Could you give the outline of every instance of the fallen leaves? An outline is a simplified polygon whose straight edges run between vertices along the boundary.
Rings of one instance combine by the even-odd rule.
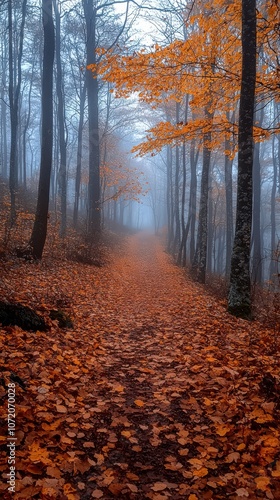
[[[256,484],[258,489],[262,491],[267,491],[270,483],[270,478],[264,476],[260,476],[256,478],[255,479]]]
[[[138,399],[134,401],[135,405],[139,407],[143,407],[145,404],[142,400],[138,400]]]
[[[57,412],[60,413],[67,413],[67,408],[65,406],[61,405],[57,405],[56,408]]]
[[[208,475],[208,469],[204,467],[202,467],[198,469],[193,471],[193,475],[196,477],[203,477],[207,475]]]
[[[154,491],[162,491],[166,489],[167,487],[166,483],[160,482],[156,482],[152,487],[151,485],[151,489]]]
[[[280,444],[277,402],[259,392],[259,384],[264,372],[272,371],[275,381],[279,375],[279,366],[272,358],[266,359],[257,344],[250,344],[249,337],[261,338],[262,333],[256,323],[251,325],[229,317],[220,304],[209,305],[210,298],[192,283],[172,264],[152,236],[145,243],[134,237],[129,240],[127,251],[106,268],[81,270],[80,266],[54,265],[45,271],[40,264],[31,280],[29,268],[24,267],[21,276],[24,285],[36,295],[39,278],[44,284],[40,291],[46,296],[44,309],[51,289],[57,293],[63,282],[65,289],[72,287],[75,329],[70,332],[60,330],[56,324],[51,325],[51,339],[43,332],[33,334],[17,329],[15,334],[0,330],[1,354],[0,361],[6,370],[18,373],[28,384],[27,391],[17,388],[18,448],[17,472],[21,475],[18,498],[27,499],[40,496],[66,497],[71,500],[82,498],[145,498],[156,500],[179,498],[193,500],[223,498],[225,494],[234,498],[272,498],[280,484],[280,463],[277,455]],[[1,475],[7,472],[6,435],[1,435],[0,446],[4,458],[0,462]],[[6,486],[5,477],[0,486],[0,497]],[[224,333],[222,338],[219,325]]]
[[[224,436],[228,434],[232,429],[233,428],[229,425],[223,424],[216,424],[216,432],[218,435],[223,437]]]
[[[237,496],[241,498],[241,497],[245,498],[244,497],[248,498],[249,497],[249,493],[247,489],[243,488],[238,488],[235,492]]]

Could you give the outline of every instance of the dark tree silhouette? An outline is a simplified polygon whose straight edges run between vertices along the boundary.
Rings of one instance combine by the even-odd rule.
[[[11,227],[16,221],[16,194],[18,187],[18,170],[17,153],[19,114],[19,105],[21,85],[21,80],[22,72],[21,68],[23,51],[23,43],[26,14],[26,8],[27,0],[23,0],[22,7],[22,15],[19,38],[19,43],[17,59],[17,70],[15,73],[14,65],[14,55],[16,52],[13,42],[13,23],[12,0],[8,0],[8,25],[9,43],[9,95],[10,113],[11,131],[10,154],[10,168],[9,183],[11,199]],[[17,75],[17,81],[15,85],[15,74]]]
[[[90,239],[93,240],[97,238],[101,228],[100,189],[100,155],[99,132],[98,86],[97,74],[89,69],[87,69],[86,75],[86,79],[88,102],[88,116],[89,138],[89,173],[88,196],[88,234]],[[94,4],[93,0],[83,0],[84,13],[86,22],[87,47],[87,66],[96,65],[96,47],[97,49],[96,34],[97,10]]]
[[[45,243],[47,232],[48,211],[49,201],[50,182],[52,162],[53,130],[53,70],[55,42],[54,35],[54,27],[52,11],[52,0],[42,0],[42,13],[44,36],[43,68],[42,83],[42,131],[40,171],[37,206],[36,210],[34,226],[29,244],[32,254],[35,259],[41,259]]]
[[[250,267],[250,254],[252,219],[252,188],[253,166],[253,136],[254,106],[256,75],[256,0],[242,0],[242,76],[240,97],[239,120],[238,147],[238,186],[237,197],[236,226],[231,265],[230,283],[228,301],[228,311],[237,316],[246,319],[251,319],[251,290]]]
[[[57,0],[53,0],[56,25],[55,36],[56,69],[56,81],[57,103],[57,113],[59,137],[60,163],[59,168],[59,187],[61,203],[61,219],[60,234],[63,238],[66,234],[67,212],[67,171],[66,167],[67,155],[67,143],[65,135],[65,112],[64,89],[64,83],[61,58],[61,26],[60,7],[58,4]]]

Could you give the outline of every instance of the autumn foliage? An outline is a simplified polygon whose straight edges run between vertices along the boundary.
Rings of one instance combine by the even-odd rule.
[[[49,332],[28,332],[14,326],[0,329],[2,385],[1,390],[1,498],[9,499],[5,475],[7,471],[6,388],[12,372],[25,382],[26,390],[16,383],[17,491],[13,498],[71,499],[108,498],[167,500],[185,499],[264,498],[279,499],[280,482],[279,437],[279,328],[270,329],[257,322],[249,323],[226,314],[225,304],[206,293],[202,286],[193,284],[163,251],[160,242],[149,234],[129,237],[110,258],[111,262],[102,267],[87,266],[48,256],[36,265],[11,259],[2,266],[1,295],[32,307],[44,316],[49,326]],[[49,310],[62,307],[74,320],[74,329],[61,329],[56,320],[49,319]]]
[[[239,103],[241,66],[241,2],[237,0],[226,2],[222,0],[216,0],[208,3],[198,1],[187,6],[185,12],[185,39],[177,39],[166,45],[155,44],[150,50],[144,49],[125,54],[122,46],[119,55],[115,50],[108,54],[104,48],[104,55],[98,69],[104,79],[114,84],[117,97],[127,97],[136,91],[140,100],[148,103],[155,108],[171,102],[183,103],[186,95],[190,97],[189,103],[192,114],[186,122],[182,121],[175,123],[168,119],[158,123],[147,132],[146,141],[133,149],[141,155],[160,150],[167,144],[175,145],[194,138],[199,141],[211,130],[211,148],[221,148],[227,155],[234,156],[236,152],[237,115],[233,113]],[[262,1],[258,11],[258,49],[259,59],[256,94],[257,102],[269,103],[274,99],[279,100],[279,69],[277,60],[279,29],[279,7],[277,3]],[[255,132],[255,140],[260,141],[268,138],[271,133],[280,128],[276,126],[259,127],[256,123]],[[225,136],[230,142],[230,150],[224,151]],[[212,118],[204,117],[206,105]]]

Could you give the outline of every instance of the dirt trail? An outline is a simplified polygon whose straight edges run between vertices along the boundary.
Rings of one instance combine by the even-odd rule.
[[[280,380],[279,356],[275,351],[274,332],[265,330],[256,322],[249,323],[226,314],[225,306],[187,278],[185,271],[173,265],[157,238],[149,234],[140,234],[128,238],[107,266],[99,268],[50,259],[36,265],[15,262],[5,268],[3,282],[6,290],[13,290],[15,300],[38,307],[46,314],[54,306],[68,303],[74,315],[75,330],[63,330],[53,321],[50,332],[32,333],[10,328],[0,330],[0,339],[3,369],[16,372],[27,384],[28,390],[24,391],[17,387],[17,447],[18,494],[13,499],[88,500],[94,498],[130,500],[194,500],[256,498],[280,499],[280,473],[279,386],[273,381]],[[0,465],[2,472],[7,470],[7,448],[2,438]],[[6,500],[12,498],[6,492],[7,483],[0,480],[0,495]],[[5,406],[0,407],[0,417],[5,419]],[[0,396],[5,397],[4,387]]]
[[[97,297],[95,318],[102,326],[107,320],[107,328],[102,335],[102,348],[106,349],[99,359],[100,371],[96,379],[97,407],[103,411],[97,415],[107,431],[95,429],[92,439],[101,453],[105,446],[105,465],[112,469],[110,480],[114,478],[107,491],[102,490],[106,498],[111,498],[110,493],[121,498],[186,499],[237,498],[239,493],[251,498],[265,498],[265,493],[255,494],[255,476],[261,475],[262,459],[254,461],[247,448],[247,442],[255,453],[261,427],[248,431],[251,424],[249,415],[258,407],[261,416],[265,414],[260,405],[265,401],[259,398],[259,386],[255,385],[258,362],[250,345],[256,326],[228,316],[224,306],[219,304],[199,286],[189,281],[182,270],[174,266],[156,238],[148,233],[130,237],[125,255],[117,258],[110,270],[110,281],[114,283],[107,292],[101,289],[101,299]],[[113,429],[113,436],[108,440],[107,429]],[[253,473],[244,472],[246,465]],[[252,403],[253,395],[260,402]],[[269,413],[266,422],[273,421]],[[245,454],[243,461],[239,449]]]

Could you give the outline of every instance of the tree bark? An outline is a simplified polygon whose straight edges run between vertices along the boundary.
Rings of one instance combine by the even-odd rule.
[[[93,4],[93,0],[83,0],[84,13],[86,22],[87,48],[87,68],[86,77],[88,104],[89,143],[89,173],[88,196],[88,234],[89,238],[92,242],[99,237],[101,229],[101,214],[100,191],[100,158],[99,127],[98,92],[98,83],[96,71],[88,67],[96,64],[96,18],[97,14],[96,9]]]
[[[275,152],[275,136],[273,136],[272,143],[273,172],[273,180],[271,193],[270,206],[271,235],[270,240],[270,261],[269,278],[272,283],[277,283],[277,264],[275,252],[276,250],[276,203],[277,181],[277,160]]]
[[[226,276],[228,279],[230,275],[231,257],[232,253],[233,233],[233,210],[232,187],[232,170],[233,160],[225,153],[225,181],[226,203],[226,271]],[[230,147],[230,143],[228,139],[225,139],[225,150],[229,151]]]
[[[86,94],[86,86],[85,83],[81,90],[80,95],[80,107],[78,133],[77,156],[77,162],[75,184],[75,195],[73,217],[73,223],[74,227],[77,227],[78,219],[79,206],[80,194],[81,174],[82,162],[82,143],[84,120],[84,113]]]
[[[173,243],[173,247],[172,252],[174,257],[177,253],[179,248],[181,237],[180,212],[179,189],[179,184],[180,162],[180,150],[179,145],[176,145],[175,152],[175,167],[174,190],[174,201],[175,231]],[[176,123],[179,123],[180,104],[176,101]]]
[[[7,68],[6,64],[7,58],[7,47],[5,43],[3,43],[1,58],[1,74],[2,72],[1,79],[1,173],[5,180],[8,176],[8,155],[7,132],[7,104],[5,101],[5,92],[7,77]]]
[[[234,242],[231,263],[230,285],[228,299],[228,311],[233,315],[247,319],[251,319],[252,315],[251,294],[250,263],[250,251],[252,220],[252,181],[253,159],[253,132],[254,106],[256,75],[256,0],[242,0],[242,73],[240,97],[239,118],[238,147],[238,177],[237,198],[236,225]]]
[[[53,136],[53,69],[55,44],[54,33],[54,26],[52,14],[52,0],[42,0],[42,10],[44,37],[43,66],[42,85],[42,129],[41,152],[40,174],[39,181],[37,205],[34,225],[29,244],[32,254],[35,259],[41,259],[46,239],[47,231],[48,212],[52,158]]]
[[[209,144],[211,140],[211,129],[209,124],[209,130],[205,132],[204,136],[203,153],[203,163],[201,181],[201,188],[200,203],[198,227],[197,242],[195,254],[192,266],[192,271],[195,279],[201,283],[205,283],[206,276],[207,254],[208,218],[208,209],[209,187],[209,178],[211,154],[211,150]],[[205,116],[211,123],[213,117],[213,113],[210,113],[206,107]]]
[[[174,214],[173,191],[173,171],[172,154],[172,150],[170,146],[167,146],[167,183],[166,190],[167,204],[168,226],[168,241],[167,248],[170,253],[173,245],[174,237]]]
[[[253,177],[253,208],[252,231],[252,282],[260,284],[262,280],[262,249],[261,226],[261,183],[260,160],[260,143],[256,143],[254,147]]]
[[[18,187],[18,167],[17,156],[18,150],[17,146],[18,142],[18,124],[19,120],[18,116],[19,110],[19,102],[21,83],[21,65],[23,50],[23,42],[26,12],[26,8],[27,0],[23,0],[22,7],[22,16],[20,29],[18,55],[17,58],[17,66],[15,64],[14,57],[13,34],[13,23],[12,0],[8,0],[8,17],[9,49],[9,97],[10,111],[11,133],[10,156],[10,167],[9,184],[11,200],[11,212],[10,223],[12,227],[16,221],[16,195]],[[17,67],[17,83],[14,85],[16,79],[14,75]]]
[[[67,215],[67,171],[66,167],[67,157],[67,148],[65,134],[65,113],[64,92],[64,88],[62,70],[61,57],[60,12],[57,4],[57,0],[54,0],[54,7],[56,24],[55,36],[56,70],[56,89],[58,102],[57,107],[58,125],[59,139],[60,161],[58,171],[58,178],[61,206],[61,215],[60,236],[64,237],[66,233]]]

